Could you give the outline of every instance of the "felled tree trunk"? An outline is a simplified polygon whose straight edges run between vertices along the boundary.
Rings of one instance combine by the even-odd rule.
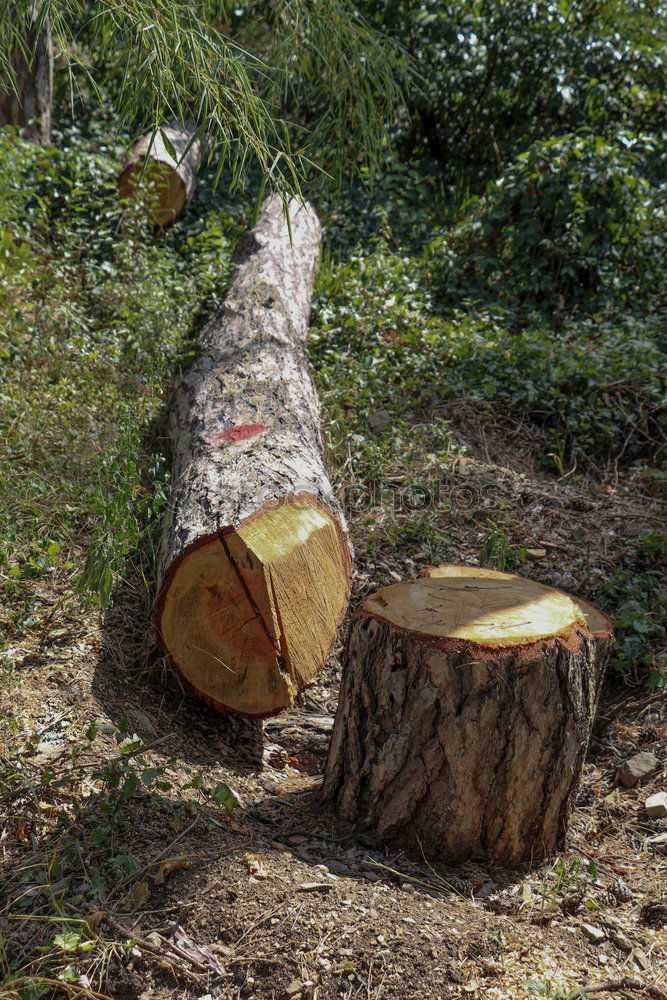
[[[505,866],[541,859],[563,844],[571,799],[580,777],[611,637],[609,627],[593,636],[579,607],[565,594],[517,576],[460,567],[445,567],[437,576],[385,587],[365,600],[354,618],[344,657],[342,686],[322,792],[343,816],[360,824],[380,841],[397,840],[451,860],[490,858]]]
[[[350,553],[343,515],[333,493],[322,459],[318,401],[307,369],[306,334],[320,239],[320,224],[312,207],[290,204],[292,243],[279,197],[265,201],[221,313],[199,336],[197,360],[179,388],[173,409],[175,442],[172,496],[162,542],[157,622],[161,643],[190,685],[213,707],[258,716],[273,714],[290,704],[324,664],[348,604]]]
[[[148,197],[148,210],[155,224],[163,227],[172,223],[181,213],[192,198],[195,190],[195,180],[202,154],[202,143],[194,138],[194,130],[166,127],[145,136],[130,150],[126,165],[119,177],[119,194],[122,201],[134,200],[138,197]],[[172,153],[162,135],[167,137],[176,157]]]
[[[24,39],[23,47],[15,51],[11,59],[15,86],[0,93],[0,125],[13,125],[22,128],[27,139],[40,144],[50,143],[53,96],[53,77],[54,67],[53,48],[48,18],[39,18],[40,3],[34,6],[32,18],[33,26]]]

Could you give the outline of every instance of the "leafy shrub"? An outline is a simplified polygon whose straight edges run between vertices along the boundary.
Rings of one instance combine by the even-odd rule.
[[[559,4],[496,0],[365,0],[361,9],[404,45],[415,63],[421,87],[413,87],[407,97],[411,118],[406,131],[410,147],[425,141],[450,183],[462,179],[475,190],[535,141],[587,127],[609,138],[625,128],[632,131],[665,130],[665,18],[660,6],[619,2],[595,4],[571,0]]]
[[[118,165],[113,157],[89,151],[81,138],[61,149],[33,147],[7,131],[0,133],[0,174],[7,180],[0,196],[0,346],[1,378],[0,459],[5,473],[0,484],[0,576],[14,589],[26,577],[49,571],[66,561],[73,545],[90,545],[87,578],[105,604],[131,553],[145,536],[146,523],[159,517],[167,478],[154,437],[169,387],[168,378],[186,355],[189,334],[198,317],[220,300],[230,268],[229,235],[235,229],[217,210],[179,222],[162,235],[149,228],[140,212],[121,215],[116,184]]]
[[[667,407],[661,379],[666,361],[662,333],[664,324],[660,317],[619,316],[615,321],[592,318],[568,322],[560,332],[542,323],[536,323],[518,335],[488,315],[481,317],[474,335],[469,334],[451,378],[462,393],[489,400],[501,400],[545,429],[547,450],[566,457],[587,457],[599,462],[611,457],[628,459],[652,455],[664,432]]]
[[[621,136],[611,142],[591,135],[568,135],[533,144],[488,189],[463,224],[433,241],[437,280],[442,300],[453,305],[464,301],[493,303],[524,313],[538,310],[552,313],[577,307],[590,311],[613,302],[628,307],[660,290],[667,267],[665,237],[667,190],[651,187],[641,170],[655,147],[650,139]]]
[[[614,622],[615,644],[612,656],[612,668],[622,673],[641,667],[648,675],[647,685],[658,688],[667,687],[667,588],[665,584],[664,567],[667,554],[667,532],[654,531],[639,536],[628,546],[620,565],[603,590],[617,610]]]
[[[347,456],[346,437],[357,432],[363,435],[369,413],[381,407],[396,415],[417,415],[455,396],[498,402],[540,424],[547,434],[546,451],[561,456],[588,456],[600,461],[615,455],[626,459],[652,454],[663,431],[665,402],[662,380],[665,364],[663,322],[659,316],[569,320],[560,332],[542,322],[535,322],[517,336],[503,314],[454,312],[443,318],[434,302],[419,258],[389,249],[382,241],[372,252],[359,253],[321,273],[314,308],[315,331],[310,343],[329,436]]]

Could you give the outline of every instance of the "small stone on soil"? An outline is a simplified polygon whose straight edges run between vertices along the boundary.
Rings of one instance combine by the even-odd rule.
[[[583,933],[588,939],[590,941],[595,944],[601,944],[606,938],[606,933],[601,929],[589,924],[582,924],[581,929]]]
[[[392,416],[390,412],[386,410],[378,410],[378,411],[370,415],[368,419],[368,422],[371,432],[376,435],[381,434],[386,428],[392,420]]]
[[[612,935],[612,941],[622,952],[631,952],[633,947],[632,943],[625,935],[618,931],[615,931]]]
[[[659,792],[648,797],[645,802],[645,808],[650,818],[657,819],[667,817],[667,793],[663,792]]]
[[[635,786],[649,777],[657,770],[660,765],[658,758],[653,754],[647,751],[642,751],[624,762],[619,769],[619,780],[625,787],[630,788]]]
[[[148,716],[142,711],[138,709],[129,709],[126,714],[128,720],[132,725],[138,735],[153,735],[154,731],[154,727],[152,722]]]
[[[667,853],[667,832],[651,837],[648,841],[649,845],[661,853]]]

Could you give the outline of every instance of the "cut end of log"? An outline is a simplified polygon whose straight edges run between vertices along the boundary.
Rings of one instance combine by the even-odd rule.
[[[462,572],[467,567],[447,567],[446,571],[415,581],[406,581],[383,588],[363,602],[362,612],[417,635],[435,640],[472,643],[478,646],[491,648],[520,646],[555,637],[567,637],[575,625],[585,626],[583,614],[571,598],[562,593],[525,578],[508,574],[486,575],[478,571]]]
[[[346,609],[350,585],[350,555],[344,516],[333,492],[322,458],[317,397],[309,376],[306,343],[312,291],[322,229],[313,207],[294,201],[289,206],[291,226],[287,226],[282,199],[275,194],[264,201],[251,240],[253,251],[241,257],[223,310],[197,336],[197,357],[175,395],[172,427],[174,431],[173,488],[161,546],[156,624],[161,644],[192,689],[216,709],[258,717],[272,715],[289,706],[326,661]],[[185,150],[178,170],[193,164]]]
[[[337,520],[310,495],[300,494],[277,506],[266,506],[236,528],[221,528],[217,534],[200,540],[173,566],[162,588],[158,625],[163,645],[191,687],[216,709],[256,716],[272,715],[288,706],[320,669],[330,650],[349,601],[349,553]]]
[[[131,163],[124,169],[119,178],[119,194],[121,201],[132,201],[136,198],[139,187],[143,185],[148,193],[148,210],[153,223],[158,226],[164,227],[174,222],[184,209],[187,199],[187,192],[185,184],[175,169],[165,162],[152,162],[147,164],[145,168],[143,163]]]
[[[441,564],[437,566],[430,566],[421,571],[420,577],[434,579],[448,579],[457,578],[473,580],[486,579],[502,581],[522,581],[534,588],[541,586],[517,574],[506,573],[489,568],[462,566],[451,564]],[[614,630],[610,618],[594,605],[580,597],[572,595],[554,588],[542,588],[547,590],[552,594],[559,594],[567,598],[576,605],[592,635],[597,638],[610,636]]]
[[[202,154],[202,143],[196,138],[194,130],[188,127],[167,126],[145,136],[133,147],[129,154],[127,164],[118,179],[120,201],[133,201],[142,196],[146,202],[145,208],[154,224],[163,227],[172,224],[194,195],[196,174]]]

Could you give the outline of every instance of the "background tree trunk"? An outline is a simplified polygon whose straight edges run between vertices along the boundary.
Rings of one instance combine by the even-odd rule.
[[[354,618],[344,655],[342,686],[322,792],[343,816],[358,823],[381,841],[396,839],[455,861],[489,857],[506,866],[543,858],[563,843],[569,806],[582,769],[610,641],[610,630],[593,637],[578,606],[566,595],[520,577],[451,566],[448,574],[385,587],[364,601]]]
[[[38,22],[39,5],[35,5],[34,27],[25,37],[23,51],[17,50],[12,57],[12,66],[15,76],[16,90],[8,89],[0,95],[0,125],[12,125],[23,128],[26,138],[40,144],[50,143],[53,96],[53,76],[54,66],[53,49],[48,18]]]
[[[174,158],[160,131],[150,133],[142,138],[130,151],[126,165],[118,179],[120,199],[130,200],[147,193],[149,212],[155,224],[161,226],[169,225],[178,217],[192,198],[195,190],[195,180],[202,154],[202,142],[194,139],[195,131],[190,128],[163,127],[162,131],[176,154]]]
[[[246,256],[236,272],[223,312],[198,337],[198,358],[179,389],[173,410],[175,443],[172,499],[164,530],[160,563],[157,626],[161,644],[192,687],[214,707],[260,716],[272,714],[289,705],[325,661],[349,601],[350,554],[343,515],[334,496],[322,461],[318,401],[307,370],[306,335],[321,227],[312,207],[290,203],[292,243],[279,197],[265,201],[257,225],[245,243]]]

